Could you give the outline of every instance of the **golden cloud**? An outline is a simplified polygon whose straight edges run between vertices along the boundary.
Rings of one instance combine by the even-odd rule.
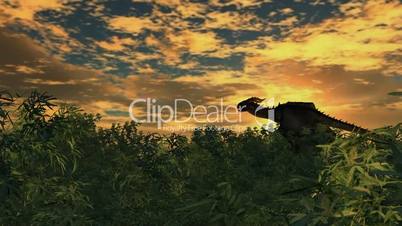
[[[55,35],[61,38],[69,38],[69,34],[61,27],[56,25],[50,24],[46,26],[48,27],[47,28]]]
[[[202,16],[206,13],[208,6],[207,4],[203,4],[191,2],[176,0],[162,0],[160,1],[154,1],[155,3],[167,6],[173,8],[175,12],[177,12],[181,18],[185,18],[197,16]]]
[[[54,10],[59,11],[63,10],[64,14],[73,9],[62,4],[66,1],[58,0],[39,0],[31,1],[18,0],[14,1],[7,1],[0,4],[0,27],[5,25],[22,27],[37,31],[43,40],[39,43],[49,49],[57,50],[59,56],[70,51],[74,48],[78,48],[81,44],[76,40],[72,39],[67,31],[61,26],[46,22],[39,22],[35,20],[35,14],[41,11],[48,10]]]
[[[119,30],[125,32],[136,34],[140,33],[143,29],[153,29],[153,26],[155,26],[151,20],[147,18],[134,17],[130,17],[120,16],[119,17],[115,17],[109,20],[108,22],[110,27],[115,30]]]
[[[4,14],[0,21],[0,25],[11,22],[16,19],[26,20],[29,21],[33,21],[35,13],[40,11],[49,9],[58,10],[62,9],[64,7],[61,0],[36,0],[32,1],[28,0],[17,0],[12,2],[7,1],[1,4],[0,5],[0,14]]]
[[[246,13],[241,13],[237,11],[224,12],[214,11],[215,12],[208,13],[206,17],[207,19],[205,23],[204,27],[210,29],[220,29],[224,28],[232,30],[263,30],[266,25],[259,21],[257,16],[252,14]]]
[[[152,47],[158,50],[163,57],[162,59],[164,63],[170,65],[174,65],[180,68],[190,66],[188,65],[182,65],[181,58],[182,53],[201,54],[206,54],[209,56],[215,56],[224,54],[226,52],[224,48],[221,49],[222,45],[221,41],[214,32],[202,32],[187,30],[177,32],[169,29],[164,29],[165,36],[163,38],[159,39],[152,35],[146,37],[145,42],[148,46]]]
[[[130,38],[120,38],[116,36],[115,36],[111,38],[111,41],[96,41],[95,44],[104,49],[110,51],[120,51],[124,50],[126,46],[131,46],[137,43],[136,42],[136,41]]]
[[[263,38],[255,42],[268,45],[263,49],[254,49],[255,44],[250,43],[250,47],[238,47],[238,51],[245,51],[271,61],[282,61],[287,59],[310,62],[312,66],[338,65],[342,65],[349,70],[369,70],[381,68],[386,64],[385,56],[389,53],[401,51],[400,41],[402,36],[402,32],[399,27],[402,22],[402,5],[395,1],[391,2],[373,1],[369,1],[362,9],[364,13],[358,16],[350,16],[343,18],[336,18],[328,19],[321,23],[316,25],[308,25],[304,27],[293,29],[291,35],[283,40],[277,41],[267,38]]]
[[[270,0],[240,0],[224,1],[214,0],[210,2],[212,3],[212,5],[222,6],[226,6],[232,4],[233,4],[240,8],[241,7],[254,7],[259,5],[263,3],[273,2]]]
[[[194,54],[201,54],[207,52],[211,52],[217,50],[220,46],[220,41],[217,37],[214,32],[197,32],[186,30],[178,33],[167,33],[167,37],[171,43],[179,49],[186,49],[190,52]]]
[[[35,68],[24,65],[18,65],[15,67],[15,71],[20,73],[27,74],[32,74],[36,73],[37,74],[43,74],[43,71],[39,68]]]

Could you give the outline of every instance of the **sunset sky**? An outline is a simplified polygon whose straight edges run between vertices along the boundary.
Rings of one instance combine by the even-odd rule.
[[[174,0],[152,1],[115,0],[0,0],[0,89],[28,94],[31,89],[46,91],[63,101],[80,105],[86,111],[103,115],[102,125],[129,120],[127,110],[130,102],[136,98],[157,98],[160,103],[169,104],[176,98],[186,98],[197,104],[214,104],[223,99],[225,105],[234,104],[251,96],[274,98],[276,102],[297,101],[311,101],[320,109],[329,114],[368,128],[373,128],[402,122],[402,1],[384,1],[288,0],[182,1]]]

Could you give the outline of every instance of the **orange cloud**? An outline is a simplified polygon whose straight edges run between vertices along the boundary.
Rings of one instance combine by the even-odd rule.
[[[24,65],[18,65],[17,67],[16,65],[15,71],[20,73],[29,74],[35,74],[33,73],[41,74],[44,72],[38,68],[35,68]]]
[[[171,43],[180,49],[186,49],[190,52],[194,54],[200,54],[217,50],[220,46],[220,41],[213,32],[197,32],[187,30],[177,33],[168,33],[167,37]]]
[[[55,35],[62,38],[69,38],[69,36],[67,32],[61,27],[56,25],[50,24],[46,26],[48,27],[47,28]]]
[[[401,47],[400,43],[402,35],[402,31],[398,28],[402,21],[402,5],[396,1],[392,2],[370,1],[362,8],[364,13],[360,15],[356,15],[343,18],[338,18],[328,19],[317,25],[308,25],[304,27],[294,29],[289,37],[279,41],[276,41],[269,38],[263,38],[255,42],[268,45],[263,49],[254,49],[252,42],[250,47],[238,47],[238,51],[244,51],[258,55],[270,61],[280,61],[289,59],[309,62],[314,66],[337,65],[343,65],[346,69],[355,71],[377,69],[386,65],[386,61],[385,57],[388,53],[399,52]]]
[[[104,41],[99,41],[95,42],[98,46],[109,51],[121,51],[125,49],[125,46],[131,46],[137,43],[136,42],[136,41],[130,38],[120,38],[116,36],[112,37],[110,42]]]
[[[34,16],[37,12],[48,9],[58,10],[64,7],[61,0],[36,0],[32,1],[28,0],[17,0],[7,3],[0,4],[0,14],[7,15],[7,16],[0,17],[0,25],[7,23],[16,19],[26,20],[29,21],[33,21]]]
[[[294,10],[290,8],[284,8],[280,11],[284,14],[289,14],[293,12],[294,12]]]
[[[81,45],[77,40],[72,39],[67,31],[61,26],[45,22],[39,22],[35,20],[35,14],[41,11],[48,10],[62,11],[65,13],[73,9],[64,5],[65,1],[59,0],[38,0],[32,1],[16,0],[14,1],[7,1],[0,4],[0,27],[7,25],[10,26],[18,26],[37,31],[42,38],[40,44],[50,49],[57,50],[59,56],[60,55],[70,52],[74,47],[75,49]]]
[[[241,13],[237,11],[225,12],[215,11],[207,14],[207,19],[204,26],[205,28],[214,29],[220,29],[225,28],[233,30],[263,30],[266,25],[259,21],[255,15],[247,13]]]
[[[143,29],[147,28],[148,29],[153,29],[154,25],[152,21],[147,18],[134,17],[130,17],[120,16],[119,17],[115,17],[110,20],[109,22],[109,26],[113,29],[136,34],[140,33]]]
[[[155,3],[161,4],[166,6],[173,7],[175,11],[179,14],[180,17],[185,18],[196,16],[202,16],[206,13],[208,6],[207,4],[203,4],[178,0],[162,0],[160,1],[155,1]]]
[[[181,64],[181,55],[187,52],[193,54],[206,54],[210,56],[224,55],[227,51],[223,47],[221,50],[222,44],[221,40],[217,37],[215,33],[211,32],[202,32],[187,30],[182,31],[178,32],[172,30],[164,29],[165,36],[163,38],[159,39],[151,35],[145,38],[145,43],[149,46],[156,48],[163,57],[164,62],[169,65],[174,65],[180,68],[188,67],[189,65]]]
[[[272,2],[272,0],[240,0],[224,1],[215,0],[211,1],[213,5],[221,6],[225,6],[231,4],[233,4],[237,6],[238,7],[248,7],[257,6],[263,3]]]

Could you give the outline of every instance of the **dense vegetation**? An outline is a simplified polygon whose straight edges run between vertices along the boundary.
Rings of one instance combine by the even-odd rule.
[[[279,134],[251,128],[238,135],[231,131],[212,128],[196,130],[191,138],[175,134],[165,135],[141,133],[135,123],[115,125],[108,129],[96,128],[99,116],[83,113],[79,108],[69,105],[60,105],[55,113],[47,115],[48,109],[54,107],[51,97],[34,91],[15,111],[11,111],[14,101],[10,96],[3,94],[0,99],[0,225],[227,225],[397,225],[402,219],[402,157],[402,144],[401,125],[377,130],[365,135],[343,134],[338,133],[334,139],[328,133],[308,134],[300,139],[306,144],[323,143],[326,139],[333,140],[326,145],[307,145],[305,150],[293,151],[287,140]]]

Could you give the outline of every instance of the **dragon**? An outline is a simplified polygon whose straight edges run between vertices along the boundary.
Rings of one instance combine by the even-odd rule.
[[[248,99],[240,102],[237,107],[240,112],[249,112],[257,117],[269,119],[269,110],[274,110],[274,121],[280,125],[278,129],[281,133],[286,134],[291,131],[297,133],[304,128],[313,129],[319,124],[347,131],[360,133],[361,134],[368,132],[368,130],[358,126],[330,116],[318,110],[312,102],[288,102],[283,104],[279,104],[275,107],[265,107],[259,104],[265,99],[263,99],[256,97],[252,97]]]

